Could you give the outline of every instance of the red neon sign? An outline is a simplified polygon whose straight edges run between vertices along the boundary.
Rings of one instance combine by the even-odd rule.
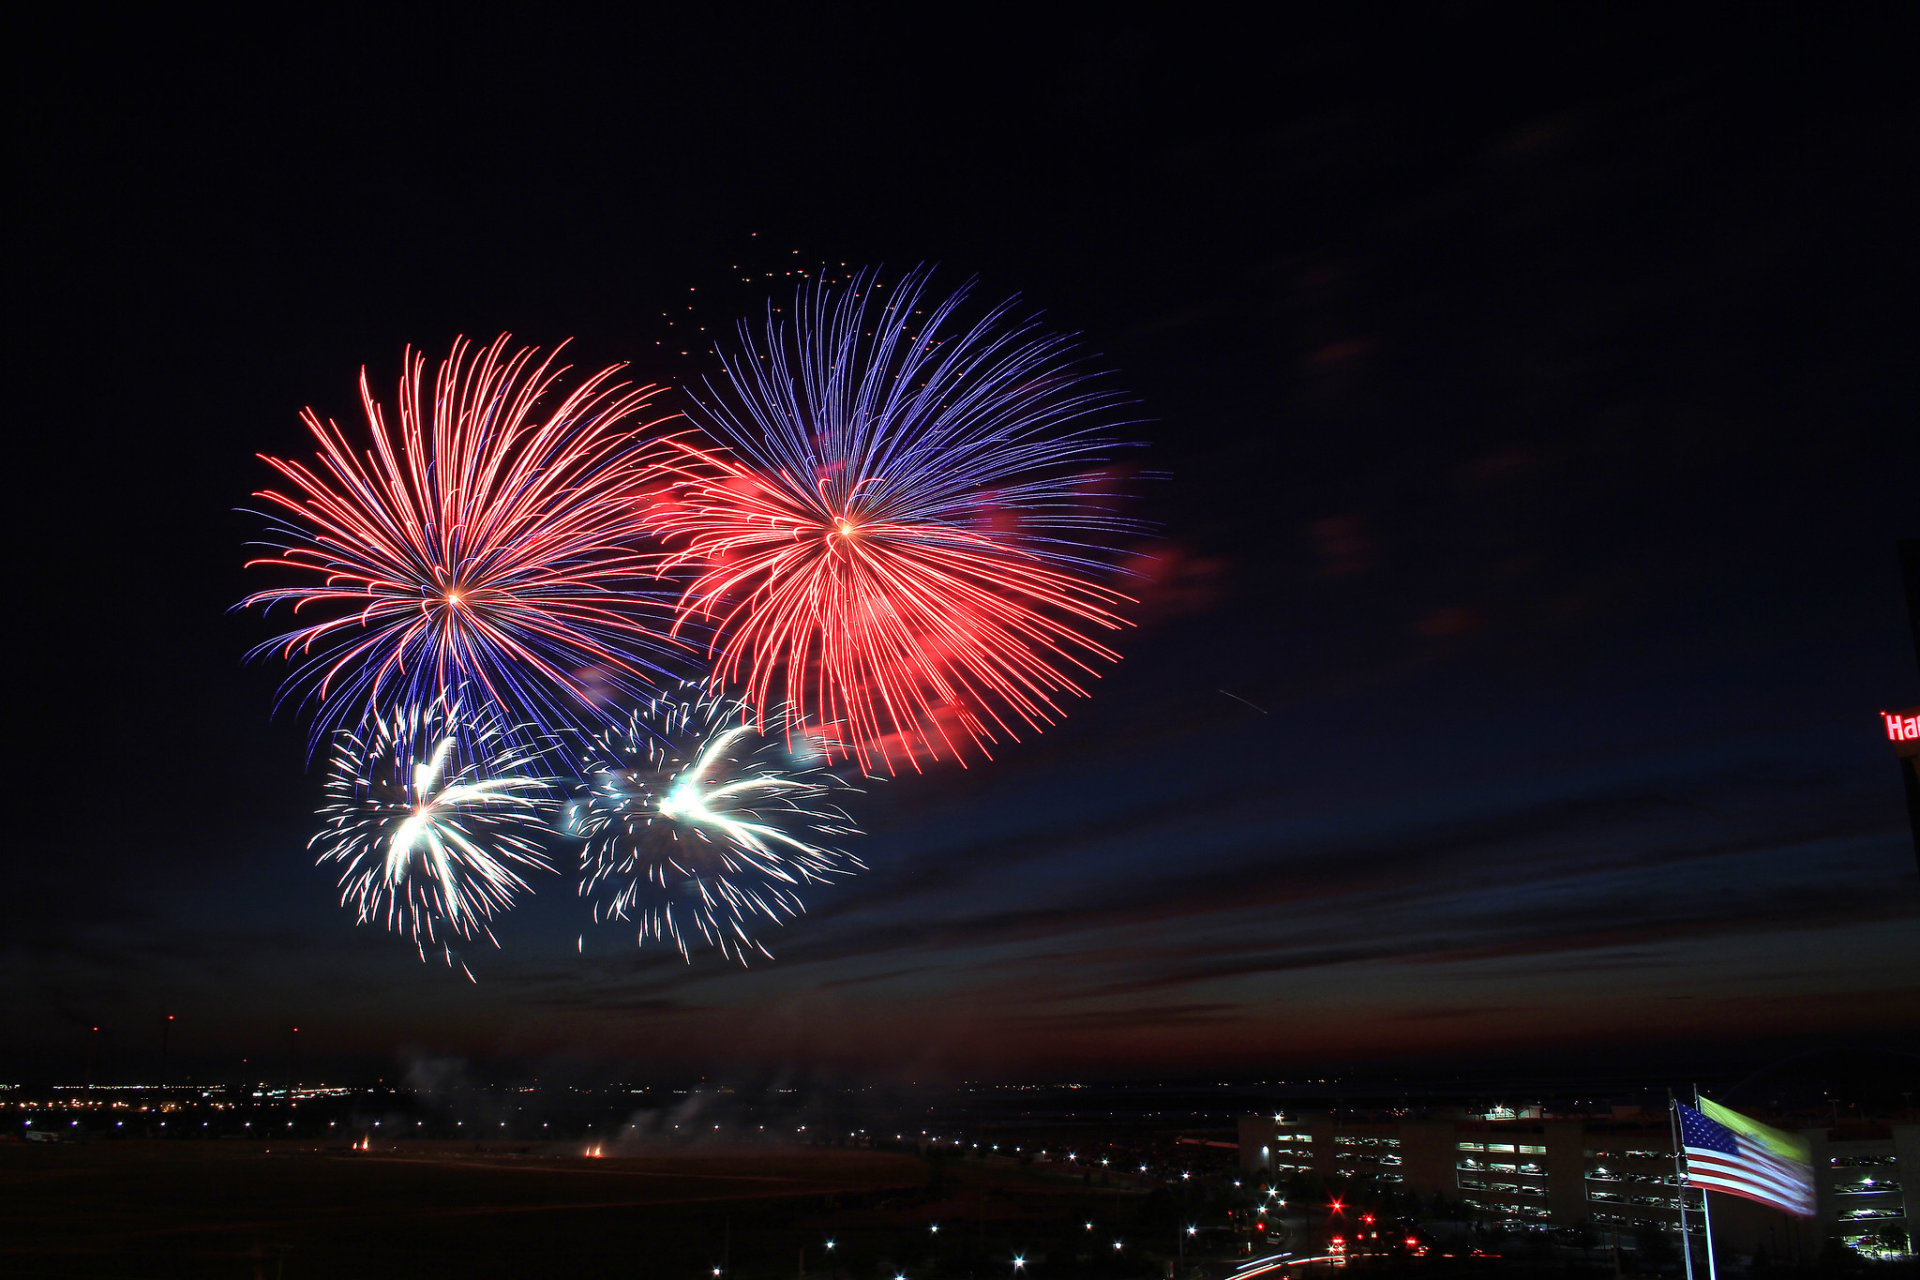
[[[1887,740],[1895,745],[1896,754],[1902,757],[1920,756],[1920,708],[1910,708],[1902,711],[1892,712],[1880,711]]]

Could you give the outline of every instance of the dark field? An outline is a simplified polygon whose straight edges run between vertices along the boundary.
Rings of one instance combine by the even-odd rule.
[[[463,1276],[709,1276],[724,1263],[733,1276],[1001,1275],[1016,1249],[1034,1253],[1053,1238],[1052,1262],[1027,1274],[1157,1274],[1139,1243],[1133,1256],[1075,1259],[1087,1240],[1081,1218],[1096,1219],[1106,1244],[1137,1226],[1143,1197],[1090,1188],[1012,1166],[932,1162],[909,1153],[755,1146],[609,1152],[607,1159],[582,1159],[579,1150],[419,1141],[368,1152],[314,1146],[273,1148],[254,1142],[124,1141],[74,1145],[0,1144],[0,1274],[9,1276],[410,1277]]]

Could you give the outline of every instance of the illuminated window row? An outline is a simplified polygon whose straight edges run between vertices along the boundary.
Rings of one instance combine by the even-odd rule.
[[[1457,1170],[1484,1171],[1511,1175],[1543,1178],[1548,1175],[1541,1167],[1533,1163],[1519,1164],[1508,1162],[1483,1162],[1469,1158],[1460,1160],[1456,1165]]]
[[[1472,1207],[1485,1211],[1506,1214],[1510,1216],[1532,1220],[1548,1221],[1551,1215],[1545,1206],[1517,1202],[1484,1200],[1472,1197],[1464,1197],[1463,1202]]]
[[[1645,1173],[1641,1172],[1612,1170],[1601,1168],[1586,1172],[1585,1181],[1607,1183],[1618,1182],[1671,1185],[1676,1183],[1676,1175],[1669,1173]]]
[[[1592,1202],[1678,1208],[1679,1200],[1672,1196],[1657,1196],[1589,1189],[1587,1199]]]
[[[1546,1188],[1506,1182],[1488,1181],[1464,1176],[1457,1179],[1457,1186],[1462,1189],[1491,1191],[1512,1195],[1544,1199],[1548,1195]]]
[[[1899,1184],[1885,1179],[1875,1180],[1870,1177],[1859,1181],[1843,1184],[1836,1184],[1833,1189],[1837,1195],[1882,1197],[1899,1195],[1901,1191]]]
[[[1650,1222],[1665,1226],[1670,1230],[1676,1225],[1672,1219],[1662,1219],[1655,1217],[1640,1217],[1602,1212],[1596,1212],[1591,1216],[1594,1224],[1611,1227],[1638,1227]],[[1703,1235],[1704,1226],[1696,1220],[1690,1220],[1686,1226],[1690,1235]]]

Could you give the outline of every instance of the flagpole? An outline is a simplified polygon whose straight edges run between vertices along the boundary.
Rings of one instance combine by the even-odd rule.
[[[1717,1280],[1712,1241],[1711,1220],[1709,1205],[1709,1193],[1707,1188],[1702,1187],[1702,1212],[1708,1268],[1708,1280]]]
[[[1681,1238],[1680,1243],[1685,1269],[1686,1280],[1693,1280],[1693,1266],[1687,1224],[1687,1211],[1685,1199],[1687,1187],[1685,1173],[1682,1163],[1683,1143],[1679,1128],[1676,1099],[1669,1088],[1669,1112],[1676,1177],[1676,1190]]]
[[[1717,1280],[1717,1273],[1714,1255],[1709,1203],[1710,1197],[1708,1189],[1702,1185],[1702,1213],[1706,1253],[1708,1268],[1708,1280]],[[1696,1110],[1700,1109],[1701,1098],[1696,1084],[1694,1088]]]

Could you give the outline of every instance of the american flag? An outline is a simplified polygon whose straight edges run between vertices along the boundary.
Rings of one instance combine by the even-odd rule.
[[[1700,1188],[1741,1196],[1802,1217],[1815,1216],[1815,1195],[1812,1165],[1806,1157],[1806,1144],[1788,1134],[1770,1128],[1701,1098],[1701,1109],[1678,1105],[1686,1164],[1686,1182]]]

